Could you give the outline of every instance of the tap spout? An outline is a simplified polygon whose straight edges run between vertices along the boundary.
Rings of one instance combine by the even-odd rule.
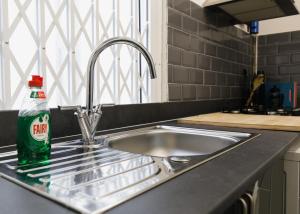
[[[113,45],[118,44],[126,44],[131,46],[137,49],[144,57],[149,67],[150,75],[151,79],[157,78],[156,77],[156,72],[153,59],[152,59],[151,55],[147,49],[140,43],[128,38],[124,37],[116,37],[107,40],[100,44],[92,53],[88,63],[87,72],[88,72],[87,81],[88,81],[86,95],[86,109],[89,115],[92,114],[93,110],[93,101],[94,79],[94,72],[95,64],[100,54],[107,48]]]

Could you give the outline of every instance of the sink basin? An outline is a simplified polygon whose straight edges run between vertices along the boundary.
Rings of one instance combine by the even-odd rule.
[[[41,195],[66,206],[80,213],[86,213],[97,214],[105,211],[167,181],[224,153],[252,139],[256,135],[245,133],[216,131],[212,130],[206,130],[175,126],[153,126],[110,134],[96,137],[97,142],[91,147],[84,145],[80,139],[52,144],[51,159],[40,164],[28,164],[20,167],[17,162],[17,153],[14,146],[0,147],[0,175],[9,180]]]
[[[244,133],[237,134],[235,133],[215,131],[187,128],[167,126],[156,126],[147,129],[119,135],[108,139],[110,147],[118,150],[156,157],[187,156],[209,155],[225,149],[241,141],[241,139],[251,136],[250,134]]]

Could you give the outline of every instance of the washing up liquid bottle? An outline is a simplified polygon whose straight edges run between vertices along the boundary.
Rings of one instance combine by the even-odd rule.
[[[23,104],[19,112],[18,118],[17,137],[17,142],[18,162],[20,165],[36,163],[40,162],[47,163],[47,161],[50,157],[51,147],[51,117],[49,109],[47,107],[47,102],[45,94],[42,89],[43,83],[43,78],[34,74],[29,82],[28,81],[29,91],[23,102]]]

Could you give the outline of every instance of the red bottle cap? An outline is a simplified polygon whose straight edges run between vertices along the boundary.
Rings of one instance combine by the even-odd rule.
[[[43,85],[43,77],[42,77],[38,75],[32,75],[32,80],[28,81],[29,88],[30,87],[42,87]]]

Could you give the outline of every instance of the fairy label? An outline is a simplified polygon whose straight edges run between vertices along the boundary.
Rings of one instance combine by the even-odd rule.
[[[33,139],[37,140],[38,141],[45,141],[46,144],[48,142],[49,126],[49,114],[43,114],[45,115],[41,115],[33,120],[30,127],[30,133]]]

